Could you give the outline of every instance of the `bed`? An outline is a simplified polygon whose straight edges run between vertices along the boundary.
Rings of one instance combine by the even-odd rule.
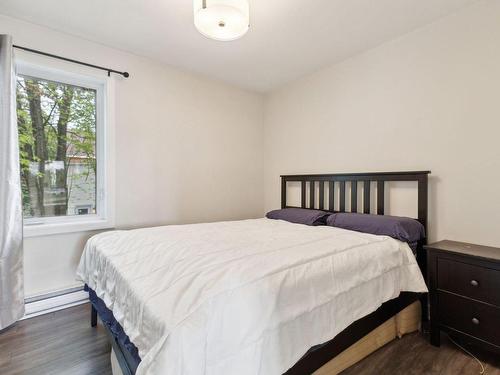
[[[417,248],[417,261],[407,244],[390,238],[329,227],[314,227],[265,218],[261,219],[150,228],[128,231],[115,231],[99,234],[88,241],[77,273],[89,291],[93,307],[92,322],[95,326],[97,313],[109,331],[115,358],[123,374],[151,375],[230,374],[310,374],[332,363],[332,359],[383,325],[415,305],[426,289],[421,270],[425,265],[421,242]],[[351,211],[358,212],[358,187],[362,188],[363,212],[369,213],[372,181],[377,185],[376,213],[384,215],[385,181],[416,181],[418,193],[418,220],[425,225],[427,217],[427,172],[390,173],[308,175],[282,176],[282,208],[287,208],[287,183],[300,183],[300,205],[304,208],[317,208],[330,211],[345,211],[346,181],[351,183]]]

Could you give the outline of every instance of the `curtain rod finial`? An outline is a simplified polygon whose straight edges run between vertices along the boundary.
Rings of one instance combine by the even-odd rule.
[[[128,72],[124,72],[123,75],[126,79],[127,78],[130,76]]]

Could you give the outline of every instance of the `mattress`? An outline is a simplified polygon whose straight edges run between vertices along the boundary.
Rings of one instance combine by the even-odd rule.
[[[281,374],[297,362],[308,349],[329,340],[353,322],[374,311],[384,302],[397,297],[401,291],[422,292],[428,291],[409,246],[388,237],[370,235],[331,227],[311,227],[277,220],[258,219],[240,221],[151,228],[129,231],[116,231],[99,234],[88,241],[78,269],[79,278],[89,286],[111,311],[137,349],[142,360],[136,374]]]

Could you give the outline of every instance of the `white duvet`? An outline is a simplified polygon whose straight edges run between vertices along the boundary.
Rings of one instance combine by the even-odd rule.
[[[397,297],[401,291],[423,292],[427,290],[414,256],[408,245],[385,236],[376,236],[329,227],[314,227],[267,219],[159,227],[127,231],[115,231],[98,234],[88,241],[78,269],[78,277],[93,289],[111,310],[137,348],[142,359],[136,375],[230,375],[282,374],[301,358],[310,347],[328,341],[353,322],[374,311],[384,302]]]

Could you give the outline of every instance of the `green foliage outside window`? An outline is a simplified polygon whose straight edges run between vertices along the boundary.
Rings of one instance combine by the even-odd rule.
[[[70,215],[86,213],[95,213],[96,199],[96,90],[20,75],[17,80],[17,118],[18,124],[21,177],[23,196],[24,217],[40,217]]]

